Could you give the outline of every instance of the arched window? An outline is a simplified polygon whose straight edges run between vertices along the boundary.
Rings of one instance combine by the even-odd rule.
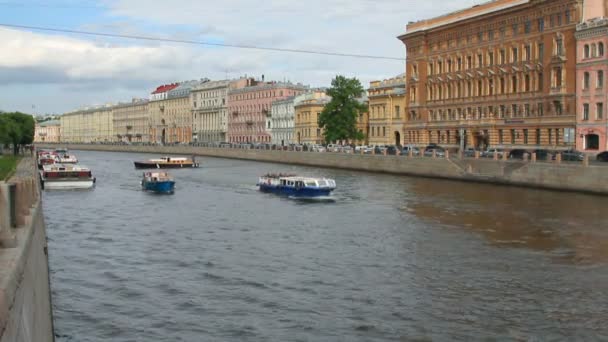
[[[585,72],[584,75],[583,85],[583,89],[589,89],[590,79],[590,74],[587,72]]]
[[[604,45],[601,41],[599,44],[598,42],[598,56],[601,57],[604,55]]]
[[[595,58],[596,56],[597,58],[597,48],[596,44],[592,44],[591,47],[591,57]]]
[[[589,45],[585,45],[584,48],[584,58],[589,58],[590,56],[590,50]]]

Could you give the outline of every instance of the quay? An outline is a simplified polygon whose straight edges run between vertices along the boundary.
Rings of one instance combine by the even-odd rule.
[[[85,144],[84,144],[61,143],[71,150],[84,150],[150,153],[165,155],[192,155],[300,165],[406,175],[410,176],[434,178],[534,188],[608,195],[608,167],[600,165],[589,164],[587,159],[581,162],[561,162],[559,158],[552,162],[536,161],[533,157],[528,160],[506,160],[495,158],[459,158],[451,153],[444,158],[391,155],[372,155],[323,152],[325,153],[314,152],[256,149],[208,147],[185,145],[160,146],[156,145]],[[57,144],[39,144],[38,148],[53,147]]]
[[[46,230],[41,202],[40,188],[34,158],[23,157],[18,165],[14,175],[6,181],[0,181],[0,342],[33,341],[37,342],[54,341],[51,299],[49,276]]]

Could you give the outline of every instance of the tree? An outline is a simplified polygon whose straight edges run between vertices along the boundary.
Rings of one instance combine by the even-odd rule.
[[[18,154],[20,145],[25,145],[30,144],[34,141],[35,127],[35,123],[34,118],[30,115],[18,112],[12,113],[4,113],[0,114],[0,143],[13,145],[13,151],[15,155]]]
[[[363,94],[364,90],[358,79],[354,78],[350,79],[339,75],[332,80],[332,87],[326,92],[331,97],[331,101],[325,106],[319,117],[319,127],[324,128],[324,139],[326,143],[342,140],[362,140],[364,137],[363,133],[357,129],[357,117],[362,113],[367,111],[367,107],[357,100]]]

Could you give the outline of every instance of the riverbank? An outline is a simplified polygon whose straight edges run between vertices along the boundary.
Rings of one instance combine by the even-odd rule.
[[[22,158],[12,176],[7,182],[0,182],[0,342],[37,341],[54,341],[46,239],[46,229],[42,210],[39,184],[34,158]]]
[[[15,171],[18,160],[18,158],[12,156],[8,156],[0,155],[0,181],[1,181],[7,178],[12,175],[13,172]]]
[[[566,191],[581,192],[608,195],[608,168],[600,165],[583,165],[583,163],[565,163],[480,159],[471,159],[369,155],[265,150],[250,149],[216,148],[189,146],[145,146],[123,145],[81,144],[61,144],[61,146],[74,150],[85,150],[166,154],[174,154],[204,156],[322,167],[396,174],[421,177],[447,179],[471,182],[477,182]],[[39,148],[60,146],[52,144],[42,145]]]

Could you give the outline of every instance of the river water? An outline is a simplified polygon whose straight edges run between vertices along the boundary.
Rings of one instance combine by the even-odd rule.
[[[561,341],[608,340],[608,201],[606,197],[337,170],[201,157],[202,168],[173,171],[177,183],[175,195],[155,195],[139,190],[140,171],[134,170],[132,161],[154,157],[143,154],[74,151],[83,164],[91,167],[98,182],[92,191],[44,192],[43,199],[48,238],[56,341],[459,341],[482,340]],[[332,202],[301,202],[256,191],[257,176],[270,170],[336,178],[338,186]]]

